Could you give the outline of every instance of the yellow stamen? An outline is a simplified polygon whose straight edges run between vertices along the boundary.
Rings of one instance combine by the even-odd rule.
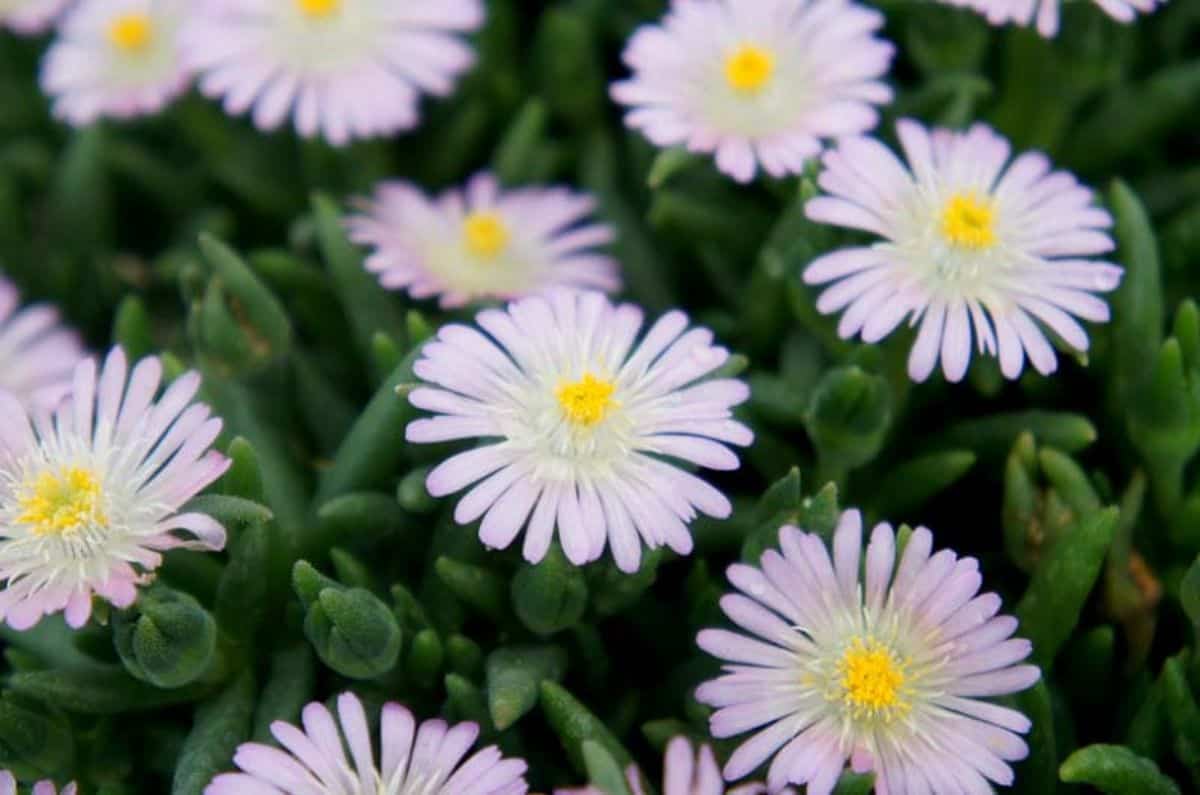
[[[150,44],[154,35],[154,27],[149,14],[142,12],[129,12],[119,16],[110,23],[108,30],[108,37],[113,46],[119,50],[132,53],[144,51]]]
[[[908,711],[910,705],[904,697],[906,677],[903,663],[890,648],[869,637],[854,639],[849,645],[837,665],[838,683],[840,687],[840,699],[856,719],[881,718],[887,722]]]
[[[502,218],[495,212],[479,211],[468,214],[463,224],[463,234],[468,250],[475,256],[486,259],[494,258],[507,247],[510,237],[510,233]]]
[[[340,10],[342,4],[342,0],[296,0],[297,6],[306,16],[318,18],[330,16]]]
[[[612,398],[616,386],[609,381],[598,379],[590,373],[585,373],[579,381],[560,385],[555,394],[567,419],[575,424],[586,427],[592,427],[602,421],[610,410],[618,404]]]
[[[773,53],[764,48],[749,44],[744,44],[735,49],[727,58],[725,64],[725,74],[728,84],[737,91],[748,93],[756,93],[762,90],[773,76],[775,67],[775,58]]]
[[[15,521],[29,526],[34,534],[40,536],[72,534],[89,527],[107,524],[107,519],[102,508],[102,487],[96,475],[89,469],[74,466],[61,468],[58,472],[43,471],[23,489],[24,493],[19,499],[20,513]]]
[[[954,194],[946,204],[942,212],[941,227],[944,236],[950,243],[967,248],[978,249],[989,248],[997,242],[994,228],[995,214],[992,204],[985,199],[981,199],[973,192]]]

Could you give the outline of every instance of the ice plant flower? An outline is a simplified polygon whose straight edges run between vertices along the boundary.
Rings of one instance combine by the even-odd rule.
[[[633,76],[612,86],[612,98],[629,108],[625,122],[660,147],[683,146],[696,153],[714,153],[719,170],[744,183],[752,179],[759,167],[774,177],[800,172],[807,160],[822,151],[822,140],[863,133],[878,124],[875,106],[891,101],[892,92],[882,81],[895,51],[891,44],[873,35],[885,22],[882,14],[846,0],[689,0],[674,3],[660,24],[644,26],[633,34],[623,56]]]
[[[397,703],[386,703],[381,710],[378,767],[364,707],[355,695],[346,691],[337,698],[337,718],[322,704],[314,701],[303,708],[301,728],[282,721],[272,722],[271,731],[284,750],[253,742],[241,744],[233,761],[242,772],[218,775],[205,789],[205,795],[394,795],[524,795],[528,789],[524,776],[527,766],[523,760],[503,757],[496,746],[487,746],[463,760],[480,734],[477,724],[466,722],[451,726],[441,720],[427,720],[417,724],[411,711]]]
[[[201,380],[194,371],[177,378],[156,402],[162,368],[157,358],[144,358],[129,372],[123,350],[113,348],[98,375],[95,360],[85,359],[75,368],[72,391],[51,414],[41,411],[28,412],[12,394],[0,392],[0,551],[0,618],[19,631],[34,626],[43,616],[64,610],[67,624],[80,628],[91,615],[93,593],[122,608],[134,602],[138,588],[160,564],[163,551],[175,548],[222,549],[226,532],[212,517],[196,512],[177,513],[179,507],[227,470],[230,461],[210,448],[222,426],[204,404],[191,403]]]
[[[185,90],[190,83],[190,74],[183,64],[179,47],[179,31],[190,0],[83,0],[67,13],[60,25],[57,37],[45,56],[41,76],[42,88],[52,97],[54,114],[74,125],[84,125],[103,117],[125,119],[157,113]]]
[[[234,115],[251,112],[254,123],[262,130],[276,130],[290,115],[299,134],[307,138],[321,136],[331,144],[343,145],[355,139],[393,134],[417,125],[419,97],[423,93],[444,97],[451,92],[458,77],[474,63],[474,52],[459,36],[479,29],[485,16],[482,0],[443,0],[421,3],[386,0],[237,0],[237,2],[203,2],[188,27],[185,42],[188,62],[201,72],[200,88],[208,97],[223,97],[226,111]]]
[[[31,790],[31,795],[77,795],[77,785],[73,782],[66,785],[59,791],[51,780],[43,780],[36,783]],[[0,795],[18,795],[17,781],[11,771],[3,770],[0,774]]]
[[[0,389],[11,394],[28,409],[35,407],[50,408],[69,391],[74,368],[84,354],[78,334],[61,325],[57,309],[47,305],[35,305],[21,308],[18,290],[0,275]]]
[[[608,544],[620,570],[637,569],[643,543],[651,549],[665,545],[683,555],[693,548],[687,524],[699,512],[719,518],[730,515],[728,498],[702,479],[668,462],[670,458],[721,471],[738,468],[738,456],[725,445],[747,445],[753,440],[750,430],[731,418],[731,408],[748,399],[748,388],[741,381],[711,376],[729,358],[728,350],[714,345],[711,331],[688,327],[688,318],[680,311],[667,312],[638,342],[644,314],[631,304],[613,305],[600,293],[560,290],[478,313],[478,329],[458,324],[443,326],[414,366],[414,373],[427,384],[410,392],[411,403],[438,416],[415,420],[406,428],[409,442],[426,443],[479,438],[489,442],[453,456],[434,469],[427,478],[428,491],[437,498],[471,487],[455,508],[454,518],[463,525],[481,518],[480,538],[488,548],[507,548],[525,527],[523,554],[529,562],[543,559],[556,532],[568,560],[577,565],[600,558]]]
[[[18,33],[28,35],[39,33],[49,28],[72,0],[0,0],[0,28],[6,27]]]
[[[877,140],[846,138],[824,156],[819,184],[828,195],[811,199],[805,210],[812,220],[868,232],[884,239],[871,245],[846,248],[819,257],[804,270],[804,281],[828,286],[817,299],[817,310],[826,314],[843,311],[837,331],[846,339],[858,335],[871,344],[885,338],[905,319],[920,327],[907,366],[914,381],[925,381],[939,362],[948,381],[959,382],[967,372],[973,340],[981,354],[997,356],[1004,376],[1017,379],[1027,357],[1037,371],[1047,375],[1057,368],[1057,358],[1038,321],[1076,350],[1085,351],[1090,341],[1076,317],[1100,323],[1109,320],[1109,305],[1094,294],[1115,290],[1123,273],[1119,267],[1093,258],[1115,248],[1107,229],[1113,224],[1109,212],[1094,204],[1093,193],[1067,172],[1055,171],[1046,155],[1029,151],[1010,161],[1010,143],[980,123],[963,133],[940,129],[929,131],[914,121],[902,120],[896,125],[908,168]]]
[[[1054,37],[1059,29],[1062,0],[941,0],[948,4],[972,9],[983,15],[995,26],[1010,23],[1026,26],[1036,23],[1036,28],[1043,37]],[[1091,0],[1094,4],[1115,20],[1127,24],[1133,21],[1139,13],[1150,13],[1167,0]]]
[[[946,550],[931,554],[933,535],[924,527],[912,532],[897,565],[895,533],[887,523],[872,530],[861,578],[862,522],[858,510],[844,512],[834,534],[832,559],[822,539],[789,526],[780,530],[781,551],[768,550],[758,566],[732,565],[727,576],[740,593],[723,596],[720,607],[744,633],[711,628],[698,634],[700,648],[727,662],[724,675],[699,687],[696,698],[716,708],[709,725],[715,738],[756,732],[732,754],[723,772],[729,781],[741,778],[769,759],[768,785],[773,792],[787,783],[806,784],[809,795],[829,795],[848,761],[856,772],[874,771],[879,792],[990,793],[989,782],[1007,785],[1014,779],[1009,763],[1026,757],[1027,747],[1019,735],[1031,727],[1025,715],[981,699],[1023,690],[1038,681],[1037,667],[1019,663],[1032,651],[1029,641],[1013,638],[1017,619],[998,615],[1002,600],[993,593],[977,595],[982,581],[977,561]]]
[[[697,751],[685,736],[677,736],[668,743],[665,754],[662,795],[762,795],[768,791],[765,785],[757,782],[738,786],[727,790],[719,767],[710,745],[704,743]],[[632,795],[645,795],[640,775],[634,766],[630,766],[625,773]],[[606,795],[599,789],[592,786],[578,789],[558,789],[553,795]],[[794,795],[794,789],[786,788],[775,795]]]
[[[589,196],[563,188],[521,188],[504,191],[490,174],[479,174],[468,183],[465,190],[451,190],[432,200],[416,186],[405,181],[387,182],[378,187],[373,198],[360,203],[361,212],[346,220],[353,241],[373,248],[364,265],[389,289],[403,289],[417,299],[438,296],[443,307],[456,307],[483,298],[516,298],[551,287],[565,286],[613,291],[620,287],[617,262],[595,249],[613,240],[613,229],[590,219],[595,203]]]

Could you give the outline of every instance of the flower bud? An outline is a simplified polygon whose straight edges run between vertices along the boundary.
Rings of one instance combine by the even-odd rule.
[[[215,654],[217,637],[216,621],[193,596],[158,585],[144,591],[132,608],[114,613],[113,622],[114,644],[125,667],[133,676],[161,688],[177,688],[197,680],[208,670]]]

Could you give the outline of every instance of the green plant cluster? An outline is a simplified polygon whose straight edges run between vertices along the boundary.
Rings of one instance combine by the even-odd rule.
[[[200,369],[205,399],[226,422],[220,445],[233,468],[192,506],[216,516],[230,532],[225,554],[174,551],[132,608],[99,616],[78,634],[51,620],[24,634],[3,628],[0,765],[22,776],[78,780],[87,794],[198,795],[244,740],[267,741],[272,720],[295,721],[303,704],[352,688],[371,705],[399,699],[421,715],[478,721],[485,740],[529,761],[535,790],[592,781],[623,790],[618,770],[634,760],[656,781],[664,742],[679,732],[705,739],[707,712],[691,694],[718,666],[694,646],[696,630],[719,624],[726,564],[756,559],[785,522],[828,535],[840,507],[861,506],[869,519],[931,526],[939,544],[980,558],[987,588],[999,591],[1033,645],[1043,681],[1011,701],[1034,721],[1014,792],[1038,794],[1096,789],[1125,795],[1200,791],[1200,327],[1200,45],[1200,4],[1182,0],[1124,27],[1083,3],[1068,3],[1059,39],[989,26],[975,15],[931,4],[879,0],[901,54],[893,73],[898,95],[879,131],[886,137],[900,115],[952,126],[986,118],[1020,148],[1040,148],[1099,190],[1114,215],[1124,280],[1086,358],[1066,358],[1058,374],[1005,383],[993,361],[977,359],[965,384],[911,384],[904,370],[911,333],[874,346],[841,341],[799,276],[804,265],[850,237],[805,219],[803,203],[816,192],[812,176],[737,187],[703,159],[654,149],[623,126],[606,93],[629,33],[664,10],[657,0],[492,0],[486,28],[475,38],[480,62],[451,99],[427,105],[419,132],[337,150],[284,133],[265,136],[193,94],[151,121],[68,130],[50,120],[35,77],[41,43],[0,36],[0,265],[28,298],[53,301],[98,351],[118,342],[133,356],[162,352],[169,373]],[[637,574],[622,575],[608,559],[577,569],[556,548],[536,566],[514,552],[490,552],[424,490],[424,476],[453,446],[404,443],[414,354],[441,323],[470,317],[380,289],[340,226],[349,198],[399,175],[437,190],[489,167],[508,184],[571,182],[596,195],[600,216],[615,226],[627,297],[655,313],[677,306],[716,331],[753,393],[740,416],[757,435],[739,470],[715,481],[736,503],[731,520],[696,522],[694,555],[647,554]],[[867,792],[870,779],[847,774],[838,792]]]

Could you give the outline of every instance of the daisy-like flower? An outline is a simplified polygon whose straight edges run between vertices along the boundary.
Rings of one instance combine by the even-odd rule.
[[[271,732],[284,750],[257,743],[241,744],[233,761],[242,772],[218,775],[206,788],[205,795],[433,795],[523,795],[529,790],[523,776],[528,765],[521,759],[505,759],[497,747],[489,745],[463,760],[480,734],[477,724],[466,722],[451,726],[441,720],[428,720],[417,724],[412,713],[400,704],[390,702],[382,707],[378,767],[364,708],[357,697],[348,691],[337,698],[337,718],[322,704],[314,701],[303,708],[303,729],[279,720],[271,724]]]
[[[456,307],[485,297],[516,298],[552,287],[563,286],[613,291],[620,288],[617,262],[595,249],[613,240],[613,229],[590,219],[595,204],[591,197],[562,188],[521,188],[503,192],[491,174],[480,174],[471,180],[464,191],[452,190],[432,201],[418,187],[406,182],[388,182],[380,186],[372,199],[361,203],[362,212],[346,220],[353,241],[375,249],[364,264],[388,289],[403,289],[417,299],[439,296],[442,307]]]
[[[234,115],[252,111],[254,123],[262,130],[276,130],[291,114],[296,130],[304,137],[322,136],[333,145],[343,145],[356,138],[388,135],[416,126],[420,93],[448,96],[458,77],[474,63],[474,52],[459,37],[481,27],[485,14],[481,0],[441,0],[421,3],[378,0],[206,0],[190,24],[185,39],[189,63],[202,73],[200,88],[209,97],[224,97],[225,110]]]
[[[948,4],[972,9],[985,16],[992,25],[1011,23],[1026,26],[1036,23],[1036,28],[1041,35],[1048,38],[1056,36],[1060,26],[1060,7],[1063,0],[941,0]],[[1133,21],[1139,13],[1150,13],[1167,0],[1090,0],[1114,20],[1127,24]]]
[[[1046,155],[1029,151],[1010,161],[1010,144],[985,125],[975,124],[965,134],[938,128],[930,132],[914,121],[902,120],[896,125],[909,169],[877,140],[848,138],[824,156],[819,184],[829,195],[812,199],[805,210],[813,220],[871,233],[885,239],[872,245],[842,249],[816,259],[803,273],[808,284],[828,284],[816,304],[824,314],[844,311],[837,329],[842,337],[877,343],[907,318],[920,328],[907,367],[913,380],[924,381],[940,361],[947,380],[960,381],[967,371],[973,339],[981,353],[998,357],[1003,374],[1013,380],[1021,374],[1026,356],[1038,372],[1048,375],[1057,368],[1057,357],[1037,320],[1078,351],[1088,349],[1088,335],[1076,318],[1099,322],[1109,320],[1109,306],[1093,293],[1115,290],[1123,273],[1117,266],[1091,258],[1115,248],[1107,230],[1113,223],[1109,213],[1093,203],[1093,193],[1067,172],[1055,171]]]
[[[881,80],[889,68],[895,48],[873,35],[884,23],[882,14],[846,0],[675,0],[661,24],[642,27],[633,35],[623,56],[634,75],[612,86],[612,98],[630,108],[625,121],[659,147],[684,146],[696,153],[715,153],[717,168],[741,182],[751,181],[758,167],[775,177],[801,172],[807,160],[822,151],[822,140],[863,133],[878,124],[876,106],[891,101],[892,92]]]
[[[0,390],[9,392],[26,408],[50,408],[69,391],[74,368],[84,354],[78,335],[60,325],[58,311],[49,305],[37,305],[21,308],[18,290],[4,278],[0,276]]]
[[[688,317],[676,310],[661,317],[638,343],[643,313],[631,304],[614,306],[600,293],[560,290],[480,313],[476,319],[483,331],[457,324],[444,326],[424,349],[413,373],[429,384],[410,393],[411,404],[439,415],[409,423],[407,440],[422,443],[481,438],[490,442],[456,455],[431,471],[427,490],[437,498],[473,486],[456,506],[455,519],[464,525],[482,517],[479,537],[488,548],[506,548],[526,526],[523,554],[529,562],[542,560],[556,531],[568,560],[577,565],[599,558],[608,544],[621,571],[637,570],[643,542],[649,549],[665,545],[683,555],[691,551],[693,541],[686,525],[698,511],[714,517],[727,517],[732,509],[726,497],[703,480],[665,460],[672,458],[711,469],[733,470],[740,462],[728,445],[748,445],[752,432],[731,418],[731,409],[750,395],[744,383],[726,378],[705,378],[728,360],[728,350],[714,346],[710,330],[688,327]]]
[[[39,33],[49,28],[72,0],[0,0],[0,27],[6,27],[20,34],[29,35]]]
[[[727,790],[711,746],[704,744],[697,751],[685,736],[677,736],[667,744],[664,761],[663,795],[762,795],[768,791],[765,785],[757,782],[738,786]],[[632,795],[644,795],[641,778],[635,766],[630,766],[625,773]],[[606,795],[600,789],[593,787],[555,790],[554,795]],[[785,788],[775,795],[794,795],[794,789]]]
[[[42,88],[54,99],[53,108],[55,115],[74,125],[84,125],[103,117],[125,119],[157,113],[186,89],[190,81],[190,73],[183,65],[178,44],[179,32],[189,0],[83,0],[64,17],[55,41],[46,54],[41,76]]]
[[[51,414],[41,411],[27,412],[10,393],[0,394],[0,543],[0,618],[16,629],[28,629],[45,616],[62,610],[69,625],[80,628],[90,616],[94,593],[120,609],[129,606],[161,561],[162,552],[173,548],[220,550],[226,541],[223,527],[206,514],[177,512],[178,508],[227,470],[229,459],[209,448],[220,432],[221,420],[211,417],[208,406],[191,403],[201,379],[194,371],[177,378],[156,402],[162,368],[157,358],[144,358],[129,372],[123,350],[114,347],[98,375],[94,359],[83,360],[75,369],[71,394]]]
[[[60,793],[53,782],[49,780],[43,780],[36,783],[31,790],[31,795],[77,795],[77,785],[72,782],[63,787]],[[17,780],[10,771],[4,770],[0,772],[0,795],[18,795]]]
[[[1026,757],[1027,747],[1019,735],[1031,727],[1028,719],[1016,711],[980,699],[1027,689],[1040,677],[1036,666],[1017,664],[1031,653],[1029,641],[1012,638],[1018,620],[997,614],[1002,602],[994,593],[978,595],[981,579],[977,561],[943,550],[931,555],[932,534],[922,527],[913,532],[897,565],[895,534],[887,523],[875,526],[865,556],[865,581],[860,575],[862,524],[858,511],[844,512],[833,537],[833,560],[820,537],[786,526],[780,532],[781,551],[769,550],[761,558],[761,568],[734,564],[727,575],[741,593],[723,596],[721,608],[747,634],[711,628],[698,634],[700,648],[727,662],[724,675],[699,687],[696,698],[716,708],[709,725],[716,738],[756,732],[732,754],[723,772],[729,781],[741,778],[772,757],[767,784],[773,791],[788,783],[807,784],[807,795],[829,795],[848,761],[856,772],[875,771],[878,792],[959,795],[992,792],[989,782],[1007,785],[1014,779],[1009,763]]]

